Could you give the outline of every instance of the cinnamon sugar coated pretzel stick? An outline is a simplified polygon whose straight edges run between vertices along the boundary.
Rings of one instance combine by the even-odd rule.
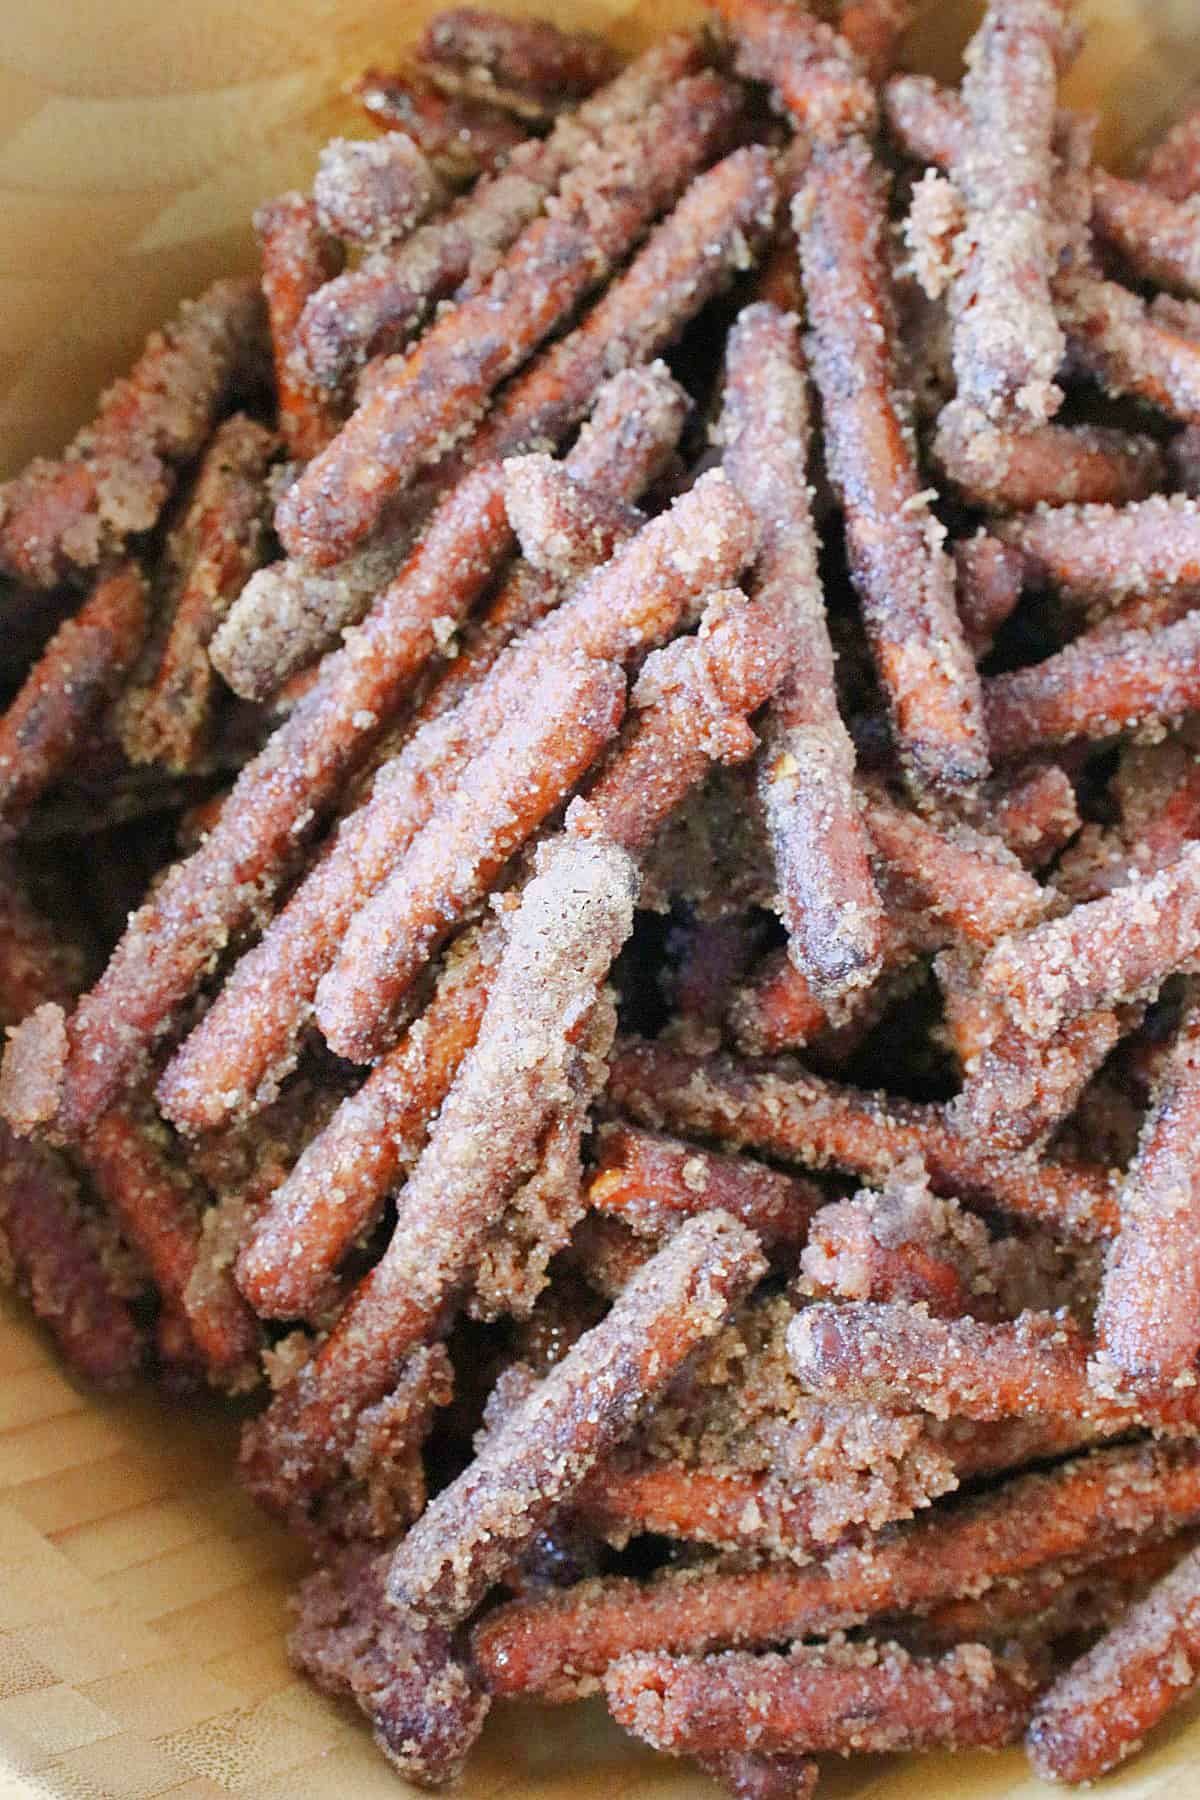
[[[31,805],[74,759],[104,702],[112,696],[140,653],[147,625],[145,580],[136,564],[126,562],[98,581],[77,613],[58,629],[0,721],[0,832],[9,837],[22,824]]]
[[[844,509],[848,555],[906,774],[917,792],[951,795],[972,789],[988,770],[978,682],[954,604],[952,572],[918,476],[897,384],[890,286],[884,250],[886,220],[882,176],[865,143],[852,141],[817,155],[793,211],[800,246],[814,378],[824,406],[827,471]]]
[[[725,442],[724,467],[756,513],[763,535],[756,592],[758,605],[778,610],[788,629],[791,668],[785,685],[775,698],[760,769],[759,792],[772,844],[780,905],[794,959],[827,1002],[874,979],[881,963],[882,911],[869,864],[868,841],[853,788],[854,752],[836,706],[833,654],[826,625],[806,472],[810,432],[807,389],[795,323],[761,306],[745,310],[729,333],[721,431]]]
[[[323,448],[339,427],[338,413],[315,385],[309,372],[295,358],[297,329],[307,300],[338,272],[337,246],[321,225],[315,200],[293,191],[282,195],[258,209],[254,221],[262,262],[262,287],[270,333],[277,394],[277,413],[280,432],[291,456],[304,462]]]
[[[206,1385],[238,1396],[242,1482],[312,1553],[289,1647],[297,1668],[357,1709],[403,1779],[435,1787],[461,1774],[495,1696],[556,1702],[602,1693],[617,1721],[743,1800],[812,1794],[821,1754],[1001,1745],[1024,1735],[1036,1772],[1091,1779],[1192,1689],[1200,1479],[1193,1090],[1200,927],[1200,533],[1196,525],[1200,358],[1194,119],[1120,177],[1093,166],[1093,123],[1066,110],[1058,84],[1081,39],[1061,0],[989,0],[957,90],[893,69],[930,39],[906,0],[718,0],[714,27],[654,43],[623,66],[606,41],[547,21],[458,8],[347,90],[373,124],[332,143],[258,219],[262,283],[219,282],[151,343],[59,462],[40,460],[0,490],[0,1026],[0,1267],[82,1380],[107,1388],[153,1373],[175,1405]]]
[[[1121,1195],[1121,1229],[1114,1244],[1097,1311],[1097,1333],[1103,1355],[1114,1365],[1119,1380],[1162,1387],[1189,1376],[1200,1353],[1200,1328],[1193,1294],[1200,1262],[1196,1255],[1197,1231],[1196,1107],[1200,1096],[1196,1063],[1199,1025],[1194,1005],[1181,1023]]]
[[[547,20],[519,20],[481,8],[459,7],[437,14],[428,24],[418,46],[418,56],[429,63],[461,69],[511,87],[556,100],[587,95],[613,74],[615,53],[603,38],[584,31],[567,32]]]
[[[316,990],[316,1018],[334,1053],[364,1062],[385,1046],[390,1024],[407,989],[440,942],[495,879],[504,863],[570,790],[618,727],[624,704],[624,682],[619,670],[605,663],[559,663],[547,658],[524,706],[488,746],[487,759],[496,775],[468,763],[454,801],[441,806],[393,873],[356,914],[333,963]]]
[[[898,1645],[871,1641],[857,1646],[797,1647],[786,1657],[731,1652],[699,1662],[649,1655],[620,1660],[605,1676],[605,1695],[616,1719],[655,1747],[675,1753],[712,1753],[747,1745],[769,1755],[792,1755],[812,1751],[871,1751],[977,1747],[998,1748],[1017,1739],[1025,1727],[1038,1686],[1036,1668],[1016,1653],[999,1659],[981,1645],[961,1645],[936,1661],[913,1658]]]
[[[154,665],[143,680],[135,679],[121,696],[117,723],[127,755],[135,762],[159,762],[175,772],[185,772],[197,762],[209,733],[216,686],[207,648],[221,620],[263,558],[267,526],[266,473],[277,442],[269,432],[241,414],[219,427],[203,460],[189,504],[165,555],[165,601],[171,610],[168,630]]]
[[[426,77],[412,70],[384,71],[369,69],[354,82],[350,91],[370,118],[391,131],[404,132],[418,146],[440,177],[458,186],[502,165],[528,134],[521,121],[504,108],[467,97],[447,95]]]
[[[1065,1672],[1039,1701],[1028,1731],[1029,1758],[1036,1772],[1047,1779],[1087,1783],[1114,1767],[1136,1748],[1144,1736],[1193,1686],[1196,1655],[1200,1647],[1200,1554],[1193,1550],[1114,1626],[1091,1651]]]

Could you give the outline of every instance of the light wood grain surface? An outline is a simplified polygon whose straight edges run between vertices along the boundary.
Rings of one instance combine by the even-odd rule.
[[[327,1703],[289,1670],[283,1652],[286,1588],[302,1564],[296,1547],[260,1518],[229,1477],[235,1426],[217,1409],[180,1408],[151,1394],[101,1404],[72,1387],[20,1307],[0,1301],[0,1792],[75,1800],[219,1800],[372,1800],[411,1792],[383,1765],[358,1715]],[[370,61],[385,63],[430,9],[380,0],[205,0],[6,0],[0,49],[0,471],[57,446],[90,414],[97,389],[127,364],[147,330],[220,271],[253,266],[248,217],[258,199],[309,179],[319,143],[333,130],[355,128],[340,86]],[[592,1706],[561,1711],[499,1708],[460,1796],[465,1800],[698,1800],[717,1791],[683,1767],[640,1754]],[[1200,0],[1079,0],[1080,19],[1094,27],[1066,97],[1104,110],[1103,155],[1117,163],[1200,76]],[[1033,1780],[1018,1755],[868,1761],[833,1768],[822,1791],[833,1800],[1032,1800],[1055,1791]],[[1129,1770],[1097,1791],[1123,1800],[1200,1798],[1200,1706],[1193,1706]],[[602,27],[630,49],[695,12],[687,0],[546,0],[552,16]],[[917,25],[911,46],[918,65],[951,77],[970,21],[969,7],[936,4]]]

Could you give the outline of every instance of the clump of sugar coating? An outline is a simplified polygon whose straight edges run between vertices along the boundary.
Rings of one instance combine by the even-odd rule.
[[[312,194],[321,226],[333,235],[357,246],[384,246],[403,239],[438,204],[442,196],[437,178],[419,147],[404,133],[389,133],[380,138],[363,140],[333,138],[322,147]]]

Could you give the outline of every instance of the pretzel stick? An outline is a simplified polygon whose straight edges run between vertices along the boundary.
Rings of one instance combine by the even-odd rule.
[[[0,1240],[16,1286],[27,1296],[35,1316],[49,1329],[64,1360],[86,1381],[106,1390],[127,1386],[137,1374],[144,1356],[144,1337],[106,1262],[91,1219],[80,1198],[79,1188],[65,1161],[46,1147],[25,1142],[0,1125]]]
[[[400,349],[431,307],[469,281],[476,286],[487,279],[510,246],[538,214],[569,168],[608,130],[644,116],[674,84],[694,74],[703,59],[698,41],[678,34],[651,48],[577,110],[563,114],[545,142],[533,140],[515,147],[504,168],[485,178],[444,217],[418,229],[395,255],[375,257],[330,284],[306,309],[297,337],[306,366],[324,387],[337,391],[369,358]]]
[[[568,1099],[553,1110],[541,1138],[533,1170],[517,1189],[490,1233],[475,1273],[469,1311],[476,1318],[528,1317],[552,1278],[548,1272],[553,1258],[569,1247],[572,1233],[587,1207],[583,1187],[583,1140],[589,1128],[591,1107],[603,1088],[617,1027],[616,1003],[608,988],[598,998],[570,1069]]]
[[[788,1656],[729,1652],[700,1662],[651,1654],[622,1659],[605,1674],[604,1694],[615,1719],[656,1748],[680,1755],[748,1748],[768,1754],[796,1755],[810,1751],[883,1751],[1004,1746],[1018,1738],[1027,1723],[1039,1683],[1037,1668],[1018,1653],[995,1657],[981,1644],[958,1646],[934,1662],[913,1657],[898,1645],[870,1641],[860,1645],[795,1647]]]
[[[1088,1366],[1090,1341],[1070,1319],[1059,1313],[1023,1312],[1014,1322],[984,1323],[968,1318],[949,1320],[934,1318],[921,1308],[897,1303],[832,1305],[818,1303],[799,1312],[788,1331],[788,1352],[802,1382],[814,1392],[876,1404],[916,1406],[941,1418],[954,1417],[986,1421],[1037,1414],[1089,1421],[1103,1431],[1116,1432],[1136,1424],[1167,1430],[1195,1430],[1200,1407],[1188,1392],[1138,1400],[1113,1396],[1093,1385]]]
[[[1187,424],[1200,418],[1200,343],[1180,327],[1178,316],[1168,316],[1155,302],[1152,306],[1115,283],[1082,277],[1073,282],[1060,307],[1073,365],[1110,395],[1134,397]]]
[[[832,485],[844,510],[849,559],[877,669],[888,700],[895,739],[907,777],[918,794],[947,795],[970,791],[986,772],[987,756],[977,678],[955,609],[951,566],[937,539],[908,438],[892,347],[895,336],[885,244],[887,225],[882,178],[866,146],[852,143],[817,155],[794,209],[811,330],[810,356],[824,411],[826,459]]]
[[[463,6],[442,11],[427,23],[416,53],[425,62],[447,66],[558,104],[564,99],[590,94],[614,73],[615,53],[604,38],[586,31],[565,31],[546,19],[515,19],[490,10]]]
[[[1041,870],[1070,843],[1080,829],[1080,816],[1072,783],[1065,770],[1051,762],[1018,772],[1010,784],[993,796],[989,823],[1026,869]]]
[[[332,961],[352,914],[374,892],[434,812],[440,792],[452,787],[471,756],[481,753],[525,694],[543,655],[585,655],[601,660],[624,660],[677,631],[701,595],[736,573],[751,551],[749,515],[722,477],[714,472],[648,526],[540,627],[523,639],[455,708],[427,723],[377,776],[370,799],[344,820],[335,839],[255,948],[239,963],[214,1006],[168,1067],[160,1086],[160,1100],[171,1119],[188,1131],[206,1129],[253,1104],[254,1095],[294,1064],[296,1042],[321,977]],[[510,462],[504,472],[509,490],[524,477],[521,464]]]
[[[88,1133],[80,1152],[96,1187],[130,1241],[143,1256],[163,1297],[185,1316],[189,1331],[212,1381],[236,1393],[257,1380],[256,1356],[259,1339],[253,1318],[238,1295],[227,1268],[207,1266],[202,1255],[200,1197],[196,1186],[181,1167],[167,1159],[159,1123],[137,1110],[125,1106],[108,1111]]]
[[[257,385],[262,356],[261,304],[251,282],[242,280],[218,281],[196,300],[185,303],[173,324],[151,335],[135,368],[102,396],[96,418],[78,434],[61,460],[36,459],[25,472],[0,488],[0,570],[36,587],[52,587],[78,569],[87,570],[122,552],[129,536],[152,529],[173,487],[177,468],[200,452],[225,401],[246,387]]]
[[[1097,1335],[1102,1353],[1122,1380],[1164,1388],[1189,1376],[1200,1352],[1200,1303],[1196,1298],[1197,1262],[1195,1239],[1197,1228],[1196,1112],[1200,1094],[1196,1056],[1200,1042],[1200,1015],[1193,1004],[1180,1025],[1160,1077],[1135,1158],[1120,1194],[1121,1227],[1111,1252],[1097,1314]]]
[[[894,805],[882,793],[868,796],[865,807],[866,822],[880,863],[899,881],[913,913],[929,908],[946,931],[969,943],[989,943],[1004,932],[1028,924],[1044,910],[1046,899],[1037,882],[1022,870],[1017,860],[997,838],[961,825],[940,830],[916,814]]]
[[[384,1589],[389,1552],[355,1548],[302,1583],[295,1601],[298,1618],[288,1641],[290,1658],[326,1692],[353,1699],[371,1723],[375,1744],[402,1777],[427,1785],[451,1782],[459,1775],[483,1725],[490,1703],[467,1664],[456,1656],[449,1633],[432,1626],[415,1626],[388,1603]]]
[[[747,1293],[766,1267],[753,1234],[719,1211],[687,1221],[636,1277],[603,1321],[580,1339],[490,1440],[478,1458],[437,1497],[395,1551],[387,1584],[392,1601],[446,1624],[457,1623],[472,1612],[509,1562],[521,1553],[559,1505],[576,1493],[598,1461],[629,1435],[640,1412],[694,1350],[720,1327],[732,1306]]]
[[[1161,629],[1099,630],[1082,636],[1056,655],[1031,668],[991,678],[985,685],[985,710],[996,755],[1011,755],[1043,745],[1067,743],[1076,738],[1103,738],[1150,721],[1177,719],[1200,702],[1200,615],[1190,613]]]
[[[245,415],[236,415],[219,427],[203,460],[185,513],[168,542],[158,580],[170,615],[165,638],[153,651],[151,667],[125,690],[117,710],[118,729],[127,755],[134,763],[159,763],[179,774],[193,768],[203,752],[209,732],[215,683],[207,647],[224,614],[262,561],[267,522],[265,476],[277,440]]]
[[[779,621],[735,590],[710,600],[695,638],[683,638],[648,658],[631,695],[636,714],[629,729],[585,797],[572,802],[566,826],[577,834],[607,838],[637,856],[645,852],[668,815],[705,776],[714,761],[738,762],[752,753],[757,743],[745,720],[769,699],[782,677],[787,662]]]
[[[777,0],[718,0],[717,11],[734,41],[737,71],[744,77],[771,85],[798,132],[819,144],[837,142],[849,132],[871,129],[875,116],[875,97],[857,56],[843,37],[810,13]]]
[[[670,205],[729,137],[737,104],[728,86],[715,76],[702,74],[680,84],[644,122],[616,130],[597,154],[565,179],[554,211],[528,224],[487,284],[446,313],[377,384],[330,446],[315,459],[279,503],[275,527],[287,551],[324,567],[345,555],[373,529],[388,502],[404,491],[415,475],[468,431],[501,379],[517,370],[590,291],[608,277],[659,212]]]
[[[477,758],[465,766],[458,788],[438,809],[391,874],[353,917],[333,962],[317,988],[315,1010],[320,1029],[336,1054],[365,1063],[388,1046],[402,1001],[423,966],[473,905],[487,892],[510,857],[568,794],[616,731],[624,709],[625,681],[613,664],[543,658],[524,704]]]
[[[787,637],[790,667],[785,683],[773,701],[759,771],[758,790],[771,842],[781,913],[789,933],[791,955],[827,1005],[872,981],[880,968],[882,917],[868,859],[868,843],[853,787],[854,751],[839,714],[806,472],[810,434],[807,388],[795,323],[761,305],[743,310],[727,341],[721,433],[726,471],[755,513],[763,536],[754,589],[758,604],[777,613]]]
[[[324,448],[339,428],[341,415],[314,383],[302,359],[296,357],[297,330],[307,301],[337,275],[341,259],[337,247],[320,223],[316,202],[300,192],[288,192],[261,206],[253,217],[262,263],[261,284],[266,307],[274,363],[278,428],[290,456],[303,463]]]
[[[623,1546],[633,1536],[649,1533],[749,1554],[783,1556],[803,1562],[819,1552],[831,1535],[840,1534],[841,1520],[831,1533],[820,1517],[821,1505],[810,1484],[796,1484],[766,1475],[651,1464],[630,1469],[605,1466],[588,1482],[576,1505],[577,1516],[594,1532]],[[877,1510],[889,1519],[910,1517],[914,1509],[913,1496],[902,1489]]]
[[[1163,454],[1153,439],[1111,427],[1044,425],[1027,431],[1000,432],[970,410],[949,406],[940,415],[934,451],[945,473],[971,503],[999,511],[1025,511],[1041,505],[1084,503],[1120,505],[1146,498],[1164,485],[1165,474]]]
[[[560,1594],[508,1604],[490,1613],[472,1632],[473,1662],[491,1693],[559,1702],[593,1690],[610,1663],[643,1649],[698,1656],[728,1646],[761,1647],[856,1626],[873,1617],[926,1611],[957,1595],[987,1593],[1002,1581],[1048,1565],[1086,1567],[1125,1547],[1174,1532],[1200,1518],[1200,1450],[1192,1443],[1139,1445],[1093,1452],[1048,1472],[1021,1476],[982,1496],[901,1525],[873,1541],[832,1550],[819,1564],[767,1563],[742,1572],[712,1567],[662,1573],[644,1583],[626,1577],[587,1582]]]
[[[1193,107],[1173,126],[1153,149],[1141,170],[1142,179],[1150,186],[1175,201],[1184,201],[1200,189],[1200,110]]]
[[[401,1175],[417,1160],[430,1119],[434,1117],[478,1031],[500,954],[502,931],[494,921],[460,940],[451,950],[429,1005],[300,1156],[290,1176],[277,1188],[237,1263],[237,1283],[261,1317],[291,1318],[311,1315],[348,1246],[369,1230]]]
[[[1200,590],[1200,504],[1182,496],[1159,496],[1123,507],[1069,507],[1049,509],[996,527],[1001,538],[1018,550],[1025,560],[1027,584],[1053,588],[1073,599],[1110,608],[1117,601],[1164,592]]]
[[[996,998],[1025,1032],[1044,1041],[1068,1020],[1101,1007],[1153,993],[1167,975],[1188,963],[1200,949],[1200,845],[1189,845],[1175,860],[1157,873],[1135,878],[1104,897],[1075,908],[1064,917],[1050,920],[1019,936],[1004,940],[989,953],[980,969],[984,992]]]
[[[676,1139],[617,1123],[602,1126],[597,1143],[596,1171],[588,1187],[589,1205],[630,1225],[640,1235],[657,1238],[673,1230],[681,1220],[703,1210],[720,1208],[755,1231],[766,1245],[800,1246],[814,1214],[823,1205],[825,1196],[814,1184],[743,1157],[722,1156]]]
[[[916,956],[941,942],[990,943],[1004,930],[1030,921],[1046,907],[1046,897],[1035,883],[1018,875],[1016,854],[1009,863],[1003,846],[990,835],[962,827],[943,830],[877,795],[867,801],[864,816],[875,847],[876,877],[888,897],[889,913],[885,930],[883,979],[861,997],[860,1003],[835,1015],[837,1032],[851,1037],[870,1027]],[[770,953],[735,999],[730,1015],[737,1043],[750,1055],[764,1055],[830,1036],[834,1024],[803,976],[781,953]],[[1037,811],[1032,819],[1008,815],[1003,802],[995,803],[990,823],[1019,842],[1022,832],[1034,831],[1030,849],[1051,853],[1078,823],[1069,784],[1059,774],[1046,793],[1036,793]],[[1051,814],[1039,823],[1044,805]]]
[[[1025,1741],[1034,1772],[1047,1779],[1087,1783],[1112,1768],[1137,1748],[1146,1733],[1187,1696],[1195,1682],[1195,1663],[1200,1650],[1200,1552],[1193,1550],[1114,1626],[1092,1650],[1062,1673],[1039,1701]]]
[[[321,227],[346,243],[369,248],[402,241],[443,200],[441,186],[419,147],[404,133],[390,133],[382,138],[363,140],[333,138],[322,147],[313,186],[313,199]]]
[[[441,178],[455,185],[466,185],[482,174],[490,174],[505,165],[513,151],[527,138],[527,127],[502,107],[464,96],[447,95],[420,73],[406,69],[387,72],[370,68],[352,84],[351,93],[371,119],[388,130],[404,132],[418,146]]]
[[[241,1468],[252,1491],[273,1511],[303,1513],[309,1498],[336,1477],[356,1418],[392,1386],[408,1351],[435,1335],[486,1244],[487,1235],[537,1151],[543,1127],[555,1108],[567,1100],[575,1039],[588,1025],[599,986],[631,925],[635,878],[630,860],[613,846],[559,839],[541,855],[540,873],[525,889],[513,921],[480,1028],[399,1201],[398,1225],[387,1250],[360,1286],[316,1355],[245,1434]]]
[[[1123,1034],[1122,1022],[1112,1010],[1099,1009],[1067,1022],[1047,1041],[1036,1041],[1015,1027],[1003,1028],[980,1054],[950,1110],[950,1119],[958,1131],[992,1141],[1002,1151],[1021,1151],[1044,1140],[1057,1125],[1072,1113],[1084,1090]]]
[[[610,1103],[643,1125],[705,1136],[738,1146],[745,1145],[809,1167],[838,1167],[870,1180],[883,1181],[898,1164],[915,1157],[925,1161],[933,1191],[1043,1222],[1071,1241],[1111,1235],[1116,1225],[1115,1199],[1108,1173],[1093,1166],[999,1158],[950,1131],[940,1109],[827,1082],[793,1064],[741,1065],[732,1059],[688,1056],[661,1045],[633,1040],[620,1049],[612,1064],[608,1092]]]
[[[1050,295],[1053,160],[1052,149],[1058,68],[1066,58],[1068,34],[1065,7],[1057,0],[993,0],[966,52],[967,70],[961,89],[968,130],[953,172],[965,205],[961,271],[952,279],[949,297],[957,408],[973,410],[997,425],[1015,427],[1043,423],[1062,402],[1055,380],[1066,348]]]
[[[147,625],[146,587],[139,567],[125,562],[98,580],[77,613],[58,628],[0,721],[0,836],[10,836],[22,825],[33,803],[70,765],[100,711],[139,656]]]
[[[1103,1560],[1079,1574],[1065,1573],[1053,1564],[1009,1582],[997,1583],[980,1597],[947,1601],[920,1618],[910,1634],[923,1649],[942,1649],[964,1640],[1041,1641],[1112,1627],[1133,1601],[1141,1598],[1152,1583],[1172,1568],[1195,1542],[1195,1532],[1183,1531],[1162,1542],[1149,1544]]]
[[[316,686],[242,771],[210,834],[194,855],[175,865],[132,920],[99,981],[73,1014],[61,1106],[62,1127],[72,1134],[97,1117],[131,1079],[153,1041],[171,1027],[175,1010],[194,989],[235,931],[245,926],[287,873],[304,829],[323,809],[437,645],[436,622],[468,607],[485,585],[510,540],[496,471],[483,468],[447,499],[402,575],[382,594],[355,639],[327,661]]]
[[[1198,209],[1192,200],[1176,201],[1140,182],[1124,180],[1098,168],[1092,172],[1092,224],[1097,233],[1114,247],[1137,280],[1176,290],[1186,296],[1200,297],[1200,252],[1197,248]]]
[[[279,709],[290,678],[305,670],[315,675],[314,660],[336,645],[343,629],[358,623],[378,596],[403,568],[413,548],[414,533],[410,522],[405,519],[380,532],[362,551],[333,570],[317,571],[291,560],[276,561],[253,573],[217,631],[210,646],[210,661],[235,693],[249,701],[268,702]]]

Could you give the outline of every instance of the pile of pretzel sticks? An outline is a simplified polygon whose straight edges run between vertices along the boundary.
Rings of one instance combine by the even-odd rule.
[[[59,460],[39,460],[0,490],[6,709],[0,719],[0,1232],[10,1275],[85,1379],[258,1393],[239,1459],[250,1492],[312,1547],[291,1651],[321,1686],[354,1699],[402,1774],[435,1785],[460,1772],[494,1697],[558,1702],[599,1690],[623,1727],[751,1800],[812,1793],[820,1754],[1025,1744],[1039,1774],[1086,1781],[1120,1761],[1192,1685],[1200,1635],[1200,111],[1122,178],[1092,165],[1090,123],[1058,108],[1058,80],[1079,48],[1064,0],[991,0],[957,92],[896,72],[906,0],[847,0],[824,18],[787,0],[724,0],[706,32],[667,38],[623,66],[598,39],[462,8],[433,20],[408,64],[358,85],[376,135],[329,144],[311,186],[259,211],[262,283],[220,281],[157,336]]]

